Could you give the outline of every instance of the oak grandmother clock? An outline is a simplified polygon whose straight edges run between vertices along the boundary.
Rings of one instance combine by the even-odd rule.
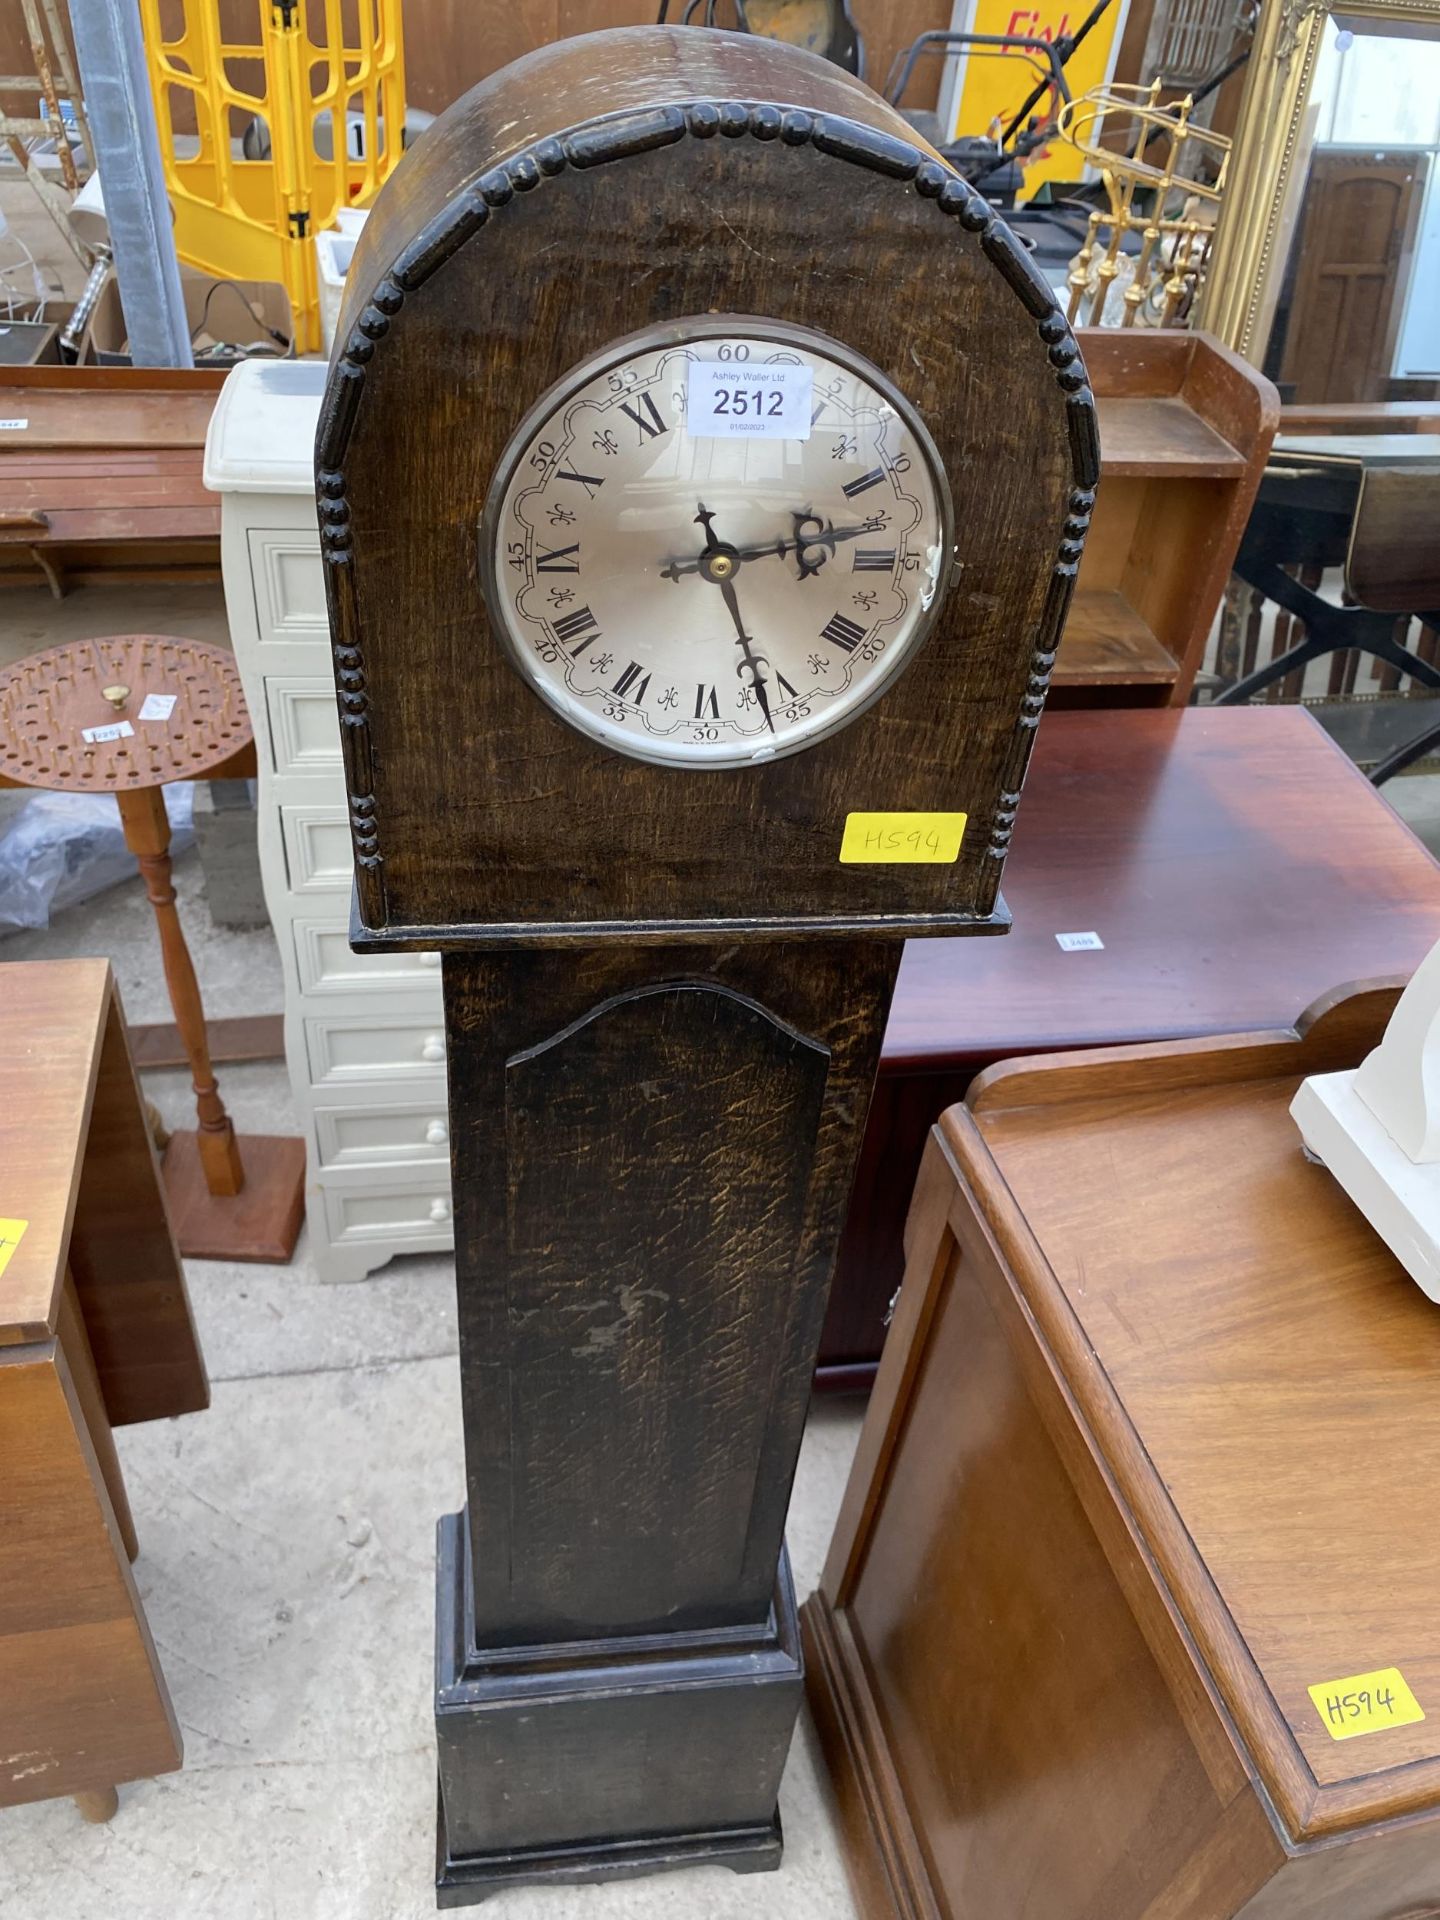
[[[1004,931],[999,876],[1093,501],[1099,462],[1093,403],[1074,341],[1046,283],[994,212],[863,85],[814,56],[749,35],[641,27],[551,45],[485,81],[441,118],[381,193],[354,258],[317,441],[317,483],[355,856],[357,950],[443,950],[468,1502],[438,1529],[439,1900],[460,1905],[508,1884],[602,1878],[701,1861],[755,1869],[779,1864],[778,1786],[801,1696],[803,1671],[782,1532],[826,1297],[903,936]]]

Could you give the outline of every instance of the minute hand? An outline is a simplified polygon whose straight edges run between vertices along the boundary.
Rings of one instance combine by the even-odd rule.
[[[726,578],[719,583],[724,600],[736,629],[742,655],[742,662],[750,668],[754,688],[768,727],[773,735],[775,730],[760,666],[752,651],[752,640],[745,630],[738,606],[738,598],[732,581]]]

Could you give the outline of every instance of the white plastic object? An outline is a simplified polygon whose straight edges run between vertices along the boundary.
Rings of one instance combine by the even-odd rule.
[[[451,1217],[451,1206],[447,1200],[438,1197],[432,1200],[429,1211],[429,1216],[431,1220],[437,1223],[447,1222]]]
[[[366,210],[343,209],[338,212],[336,226],[316,233],[314,240],[317,264],[319,307],[324,344],[327,355],[332,349],[342,301],[346,276],[361,229],[367,216]]]
[[[438,1119],[433,1119],[427,1125],[425,1134],[426,1142],[432,1145],[442,1145],[448,1142],[448,1129],[446,1123]]]
[[[424,1061],[431,1063],[439,1063],[445,1059],[445,1046],[443,1036],[431,1033],[425,1040],[421,1049],[421,1056]]]
[[[1322,1162],[1426,1294],[1440,1303],[1440,946],[1438,942],[1417,970],[1396,1007],[1382,1041],[1356,1070],[1310,1077],[1303,1082],[1290,1107],[1308,1151]]]

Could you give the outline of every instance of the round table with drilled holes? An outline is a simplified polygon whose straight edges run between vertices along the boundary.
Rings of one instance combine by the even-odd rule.
[[[182,1252],[193,1257],[281,1262],[290,1259],[302,1219],[305,1164],[303,1140],[276,1136],[237,1136],[219,1093],[209,1055],[203,1006],[190,953],[176,909],[163,787],[176,780],[206,777],[251,742],[252,732],[233,655],[213,645],[160,635],[118,635],[68,643],[22,659],[0,674],[0,773],[18,785],[70,793],[114,793],[128,849],[136,856],[158,924],[163,964],[175,1021],[192,1073],[199,1127],[174,1133],[165,1148],[163,1170],[172,1219]]]

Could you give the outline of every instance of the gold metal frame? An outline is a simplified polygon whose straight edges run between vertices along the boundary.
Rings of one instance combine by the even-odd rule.
[[[1193,322],[1258,366],[1264,357],[1275,282],[1285,267],[1284,249],[1304,186],[1304,168],[1296,165],[1312,81],[1326,21],[1330,16],[1361,31],[1372,22],[1391,34],[1408,26],[1440,30],[1440,0],[1266,0],[1262,1],[1236,132],[1226,195],[1218,223],[1208,273]]]
[[[1153,325],[1174,325],[1183,300],[1204,280],[1215,225],[1169,212],[1169,197],[1176,188],[1215,208],[1222,202],[1232,141],[1190,121],[1192,98],[1160,106],[1161,79],[1147,86],[1121,83],[1098,87],[1064,105],[1058,117],[1058,129],[1102,175],[1109,205],[1090,214],[1085,242],[1071,266],[1067,318],[1075,324],[1087,295],[1091,301],[1088,325],[1102,325],[1112,285],[1120,272],[1125,233],[1141,231],[1142,251],[1133,261],[1133,279],[1123,293],[1122,327],[1134,326],[1144,305]],[[1217,179],[1211,184],[1180,174],[1182,162],[1193,159],[1197,149],[1218,159]],[[1130,151],[1104,145],[1113,120],[1133,126]],[[1167,141],[1165,156],[1159,166],[1146,159],[1149,142],[1158,131]],[[1090,270],[1103,229],[1111,234],[1096,270],[1096,289],[1090,294]],[[1154,189],[1155,199],[1148,213],[1136,213],[1133,199],[1140,188]]]

